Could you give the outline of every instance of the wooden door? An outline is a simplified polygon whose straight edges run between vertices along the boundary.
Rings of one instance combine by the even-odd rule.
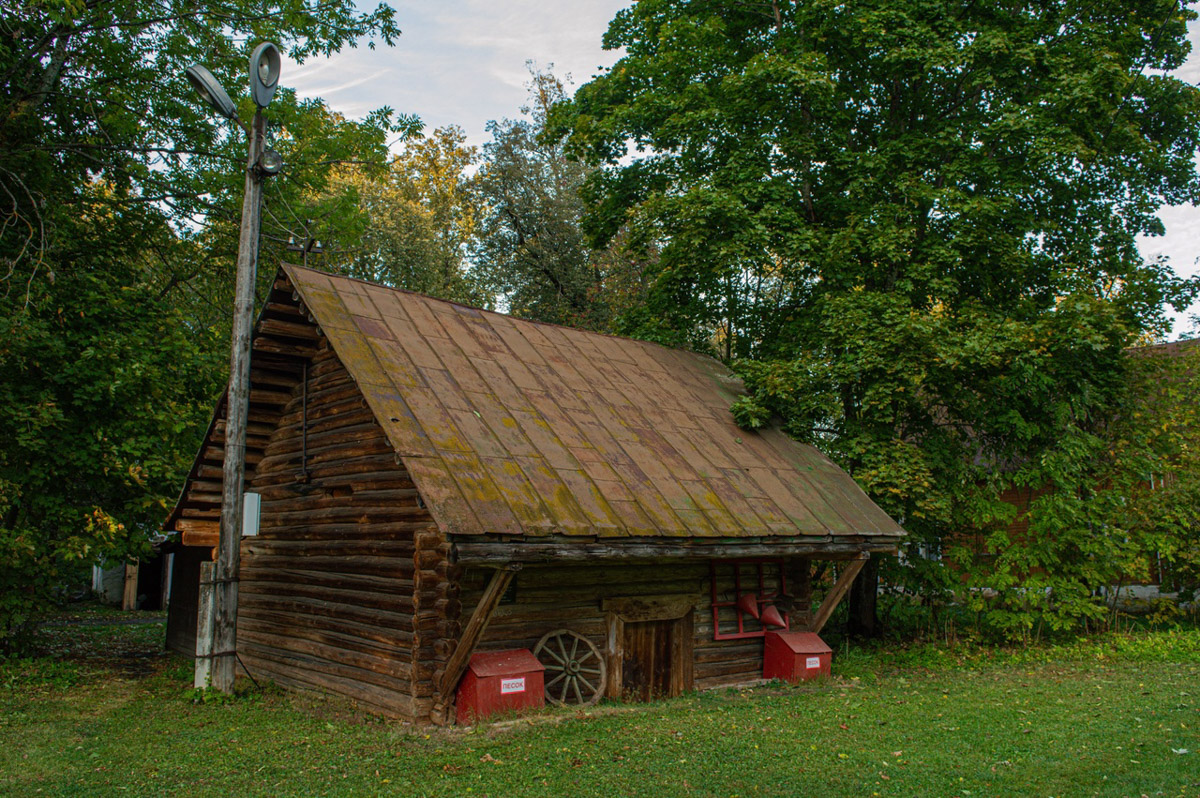
[[[692,679],[689,613],[686,618],[623,623],[622,641],[621,694],[625,700],[646,701],[681,695],[684,690],[690,688]]]

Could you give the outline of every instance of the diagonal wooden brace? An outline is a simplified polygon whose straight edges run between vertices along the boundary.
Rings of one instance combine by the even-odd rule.
[[[466,670],[470,657],[487,626],[498,603],[521,565],[517,563],[510,563],[495,570],[480,600],[463,631],[456,647],[447,661],[435,699],[432,719],[436,722],[447,723],[449,706],[459,682]]]
[[[810,626],[809,631],[819,633],[835,609],[845,596],[854,580],[865,565],[870,556],[869,552],[863,552],[859,559],[848,562],[832,588],[822,602]]]

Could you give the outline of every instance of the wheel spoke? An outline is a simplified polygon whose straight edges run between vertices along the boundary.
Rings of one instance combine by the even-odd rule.
[[[577,678],[573,678],[571,683],[574,689],[575,696],[579,704],[583,704],[585,703],[579,687]]]
[[[564,668],[566,667],[567,663],[564,659],[560,657],[547,645],[542,651],[550,656],[554,659]]]
[[[569,659],[573,661],[576,660],[576,655],[578,648],[580,639],[577,635],[573,639],[573,643],[570,654]]]
[[[564,638],[561,636],[557,638],[559,651],[562,655],[562,660],[565,665],[570,659],[570,657],[567,653]]]
[[[558,675],[544,685],[547,690],[555,684],[567,676],[566,671],[561,671]]]
[[[583,668],[579,668],[579,673],[587,673],[597,675],[601,675],[601,670],[597,668]]]

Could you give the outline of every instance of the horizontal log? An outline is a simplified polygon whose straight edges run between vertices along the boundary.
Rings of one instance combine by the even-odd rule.
[[[342,490],[350,491],[348,499],[362,497],[374,503],[385,501],[400,503],[417,501],[419,493],[411,481],[402,472],[394,472],[383,477],[369,478],[345,476],[312,480],[302,483],[294,480],[286,483],[273,483],[261,478],[254,488],[263,496],[264,503],[279,500],[302,500],[305,506],[323,506],[322,503],[342,500],[336,492]]]
[[[344,618],[328,618],[305,613],[271,610],[261,607],[254,607],[238,613],[240,617],[253,618],[258,622],[280,626],[298,626],[327,631],[334,631],[383,646],[393,646],[409,652],[415,638],[411,630],[387,629],[372,625],[355,622]]]
[[[255,616],[244,614],[239,616],[239,635],[243,628],[253,629],[264,639],[276,635],[287,637],[297,637],[310,642],[386,660],[398,661],[406,670],[411,669],[412,635],[371,636],[356,634],[352,628],[340,625],[328,626],[310,623],[308,616]]]
[[[188,485],[189,493],[201,494],[205,493],[221,495],[222,490],[222,482],[220,479],[216,480],[193,478]]]
[[[310,437],[327,431],[354,425],[374,422],[375,417],[359,396],[351,396],[339,401],[336,407],[322,406],[314,407],[310,404],[307,420],[307,429]],[[286,412],[281,418],[277,430],[281,440],[293,438],[299,439],[303,428],[303,413]]]
[[[294,517],[286,522],[281,520],[282,513],[264,511],[263,534],[274,539],[285,539],[290,536],[299,539],[315,538],[330,539],[338,537],[351,537],[374,538],[383,536],[392,539],[406,538],[411,543],[414,534],[429,527],[433,523],[427,512],[405,513],[400,511],[418,508],[397,507],[379,510],[380,517],[367,520],[351,517],[333,517],[326,515],[310,518],[303,513],[289,512]],[[355,508],[342,506],[315,510],[311,514],[328,513],[335,509],[349,510]]]
[[[250,595],[283,596],[350,605],[366,610],[376,610],[412,615],[414,608],[414,601],[411,594],[392,594],[326,585],[317,585],[309,583],[294,583],[284,586],[268,582],[243,580],[240,587],[240,595],[244,597]]]
[[[247,435],[245,442],[246,450],[251,451],[262,452],[266,449],[270,442],[270,438],[266,436]],[[214,445],[223,447],[225,443],[225,436],[223,431],[219,432],[215,432],[209,436],[208,442]]]
[[[763,638],[755,638],[748,641],[753,645],[745,645],[747,640],[725,641],[713,641],[708,638],[703,640],[699,639],[695,640],[694,660],[697,664],[720,663],[758,663],[757,667],[761,667],[763,652]],[[726,642],[739,645],[709,645],[714,642]]]
[[[333,447],[343,447],[347,453],[352,453],[360,446],[374,439],[386,440],[386,436],[373,418],[367,415],[361,415],[358,423],[315,430],[310,428],[306,441],[302,441],[298,430],[289,437],[276,439],[271,447],[270,453],[272,457],[300,451],[305,446],[310,457]]]
[[[412,677],[412,664],[404,662],[398,651],[385,651],[378,653],[369,653],[340,645],[336,638],[313,633],[309,630],[294,627],[283,630],[274,630],[251,622],[238,625],[238,642],[254,643],[297,654],[305,655],[317,662],[322,661],[341,666],[346,666],[373,673],[386,678],[385,684],[394,684],[393,680],[409,681]]]
[[[251,406],[248,412],[248,421],[274,425],[277,421],[279,416],[279,410],[273,407],[260,406]]]
[[[181,543],[186,546],[193,546],[207,548],[215,547],[219,545],[219,533],[213,532],[185,532],[180,534]]]
[[[242,549],[249,555],[272,554],[289,554],[307,557],[324,555],[349,556],[369,556],[407,558],[411,564],[412,556],[411,544],[405,541],[349,539],[323,540],[319,542],[304,540],[275,540],[261,536],[245,542]]]
[[[536,641],[554,628],[568,628],[587,637],[595,637],[599,640],[604,637],[606,630],[605,620],[601,617],[593,616],[584,616],[580,617],[567,614],[562,616],[548,616],[515,624],[508,618],[497,618],[487,631],[487,640],[494,642],[506,640],[513,642],[516,648],[518,642]]]
[[[760,557],[804,556],[814,559],[842,560],[857,559],[864,553],[895,554],[898,546],[891,540],[856,545],[835,543],[828,538],[802,542],[741,544],[737,543],[708,544],[692,543],[693,539],[677,538],[671,541],[657,544],[643,543],[560,543],[550,544],[515,542],[495,543],[455,543],[456,561],[462,564],[496,564],[506,562],[535,563],[600,561],[607,560],[668,560],[679,558],[730,559]]]
[[[219,485],[224,476],[221,468],[204,464],[197,464],[194,476],[199,479],[212,480],[216,480]]]
[[[198,505],[188,506],[185,501],[181,506],[179,518],[191,520],[206,520],[215,521],[219,519],[220,513],[220,508],[211,506],[200,506]]]
[[[694,678],[699,683],[703,681],[713,686],[743,679],[762,678],[762,658],[751,661],[747,660],[739,661],[708,663],[697,663],[693,665]]]
[[[383,630],[413,630],[412,615],[381,610],[361,608],[354,605],[342,604],[295,596],[284,596],[249,593],[241,595],[243,591],[239,591],[239,607],[244,604],[252,616],[256,607],[266,611],[299,613],[335,619],[343,619],[370,626],[376,626]]]
[[[729,676],[718,676],[711,678],[694,678],[694,690],[703,691],[757,686],[765,684],[767,680],[763,679],[760,673]]]
[[[277,289],[273,289],[270,298],[263,308],[263,316],[269,318],[281,318],[286,320],[305,319],[305,315],[301,308],[290,299],[290,288],[285,301],[282,292]]]
[[[411,557],[383,557],[359,555],[331,555],[296,553],[296,549],[268,552],[244,539],[242,546],[243,567],[276,568],[304,570],[326,570],[334,572],[348,571],[387,578],[411,579],[414,573],[414,567]]]
[[[291,356],[301,360],[312,358],[318,351],[313,345],[299,345],[264,336],[254,336],[252,343],[252,347],[255,352],[260,352]]]
[[[269,518],[264,517],[263,528],[270,526],[285,526],[297,524],[312,526],[350,522],[360,525],[372,525],[398,522],[402,523],[428,517],[428,511],[417,506],[414,502],[407,505],[397,502],[390,504],[370,505],[351,502],[342,506],[337,505],[320,508],[304,508],[296,510],[282,511],[278,508],[271,509]]]
[[[310,470],[315,466],[331,462],[343,462],[347,460],[380,455],[392,451],[390,443],[383,436],[365,439],[355,438],[351,432],[348,439],[310,445],[307,452],[306,467]],[[264,469],[274,470],[282,468],[295,470],[300,465],[302,458],[299,447],[293,452],[275,454],[265,457],[259,456],[258,461]]]
[[[331,484],[352,484],[355,477],[361,474],[375,474],[387,469],[399,469],[394,453],[388,448],[371,455],[359,456],[351,460],[339,459],[308,463],[307,468],[309,483],[315,485],[325,484],[324,480],[339,480]],[[278,484],[282,482],[296,485],[296,469],[277,468],[256,469],[254,485],[261,479],[266,484]],[[299,457],[294,457],[294,462],[299,463]]]
[[[285,405],[291,400],[293,395],[290,391],[271,390],[252,386],[249,392],[249,400],[252,404],[269,405]]]
[[[277,673],[282,672],[289,674],[291,678],[319,683],[323,682],[337,685],[336,692],[357,699],[356,693],[373,695],[375,700],[385,704],[394,701],[399,704],[401,697],[409,694],[411,682],[391,677],[368,670],[332,662],[300,652],[279,648],[263,642],[247,640],[239,642],[239,651],[244,651],[256,659],[262,660]]]
[[[240,579],[244,581],[278,582],[283,584],[302,583],[330,587],[342,587],[347,589],[373,591],[390,594],[412,594],[414,585],[411,579],[392,577],[382,577],[354,572],[285,568],[262,568],[243,564],[240,570]]]
[[[189,518],[178,518],[174,525],[174,530],[181,533],[206,534],[217,534],[219,531],[219,521],[197,520]]]
[[[211,464],[216,465],[223,463],[224,457],[224,451],[223,447],[210,444],[202,448],[201,459]],[[248,450],[245,453],[245,461],[248,466],[257,465],[263,458],[262,453],[258,451]]]
[[[322,337],[319,329],[314,325],[304,322],[287,321],[270,318],[263,318],[257,325],[257,332],[276,337],[298,339],[308,341],[317,341]]]
[[[246,432],[248,436],[256,436],[262,438],[268,437],[276,430],[274,425],[261,422],[254,422],[246,424]],[[223,436],[226,428],[226,423],[225,419],[221,419],[214,424],[212,432]]]

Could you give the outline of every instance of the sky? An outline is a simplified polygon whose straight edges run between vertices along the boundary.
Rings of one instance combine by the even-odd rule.
[[[331,109],[355,118],[383,106],[420,116],[428,132],[451,123],[462,127],[471,143],[479,146],[489,140],[484,128],[489,120],[516,117],[526,100],[527,60],[574,79],[575,86],[585,82],[601,68],[613,65],[620,54],[602,50],[601,39],[615,12],[629,4],[627,0],[391,0],[402,35],[395,47],[349,49],[330,58],[285,64],[280,82],[295,88],[301,96],[323,98]],[[1165,208],[1160,214],[1166,227],[1166,236],[1141,239],[1139,248],[1148,260],[1165,254],[1179,275],[1200,274],[1200,207]],[[1189,31],[1194,54],[1176,75],[1193,83],[1200,83],[1200,24],[1194,22]],[[1171,314],[1176,321],[1171,339],[1189,331],[1188,315],[1200,315],[1199,302],[1185,314]],[[372,0],[359,0],[364,7]]]

